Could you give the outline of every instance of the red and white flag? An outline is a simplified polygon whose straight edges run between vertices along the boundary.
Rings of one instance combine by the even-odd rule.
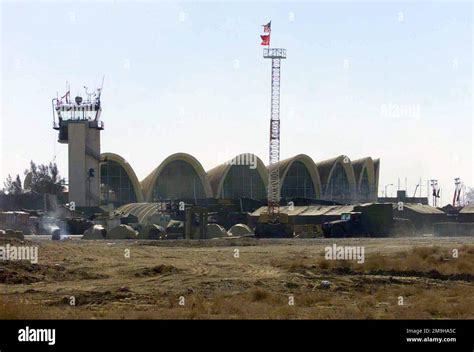
[[[260,36],[262,40],[261,45],[264,46],[269,46],[270,44],[270,35],[262,35]]]

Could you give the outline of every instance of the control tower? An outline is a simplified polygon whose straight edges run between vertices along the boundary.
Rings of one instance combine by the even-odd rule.
[[[68,167],[69,203],[74,202],[75,206],[80,207],[86,207],[99,206],[100,202],[100,133],[104,128],[104,124],[100,120],[101,110],[101,103],[100,99],[102,88],[99,88],[90,94],[85,86],[85,99],[79,95],[75,97],[74,102],[70,98],[70,92],[69,88],[64,96],[52,99],[53,115],[53,128],[59,131],[58,143],[68,144]]]

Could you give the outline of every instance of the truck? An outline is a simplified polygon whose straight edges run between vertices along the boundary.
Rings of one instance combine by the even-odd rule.
[[[324,237],[331,238],[358,237],[365,236],[367,235],[361,220],[362,212],[350,212],[341,214],[341,219],[322,223],[322,228]]]
[[[322,228],[324,237],[334,238],[355,237],[384,237],[389,236],[393,228],[393,214],[392,205],[388,203],[381,204],[374,203],[372,204],[367,204],[354,206],[353,211],[342,213],[340,219],[322,223]]]

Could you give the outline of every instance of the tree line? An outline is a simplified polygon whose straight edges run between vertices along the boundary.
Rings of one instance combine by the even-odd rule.
[[[29,191],[37,193],[59,194],[63,192],[65,188],[65,179],[61,177],[56,163],[51,162],[48,164],[41,164],[37,165],[34,161],[30,161],[30,167],[24,171],[24,180],[22,181],[19,174],[14,178],[9,174],[3,184],[3,188],[0,193],[17,195]]]

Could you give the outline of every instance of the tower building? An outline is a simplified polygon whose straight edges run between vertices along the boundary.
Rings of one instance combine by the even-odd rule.
[[[99,206],[100,202],[100,133],[104,128],[104,123],[100,121],[101,107],[100,97],[102,88],[98,89],[90,94],[84,86],[87,99],[77,95],[73,102],[70,98],[70,90],[63,96],[52,99],[53,113],[53,128],[59,131],[58,143],[68,144],[68,173],[69,203],[74,202],[75,206],[84,207]]]

